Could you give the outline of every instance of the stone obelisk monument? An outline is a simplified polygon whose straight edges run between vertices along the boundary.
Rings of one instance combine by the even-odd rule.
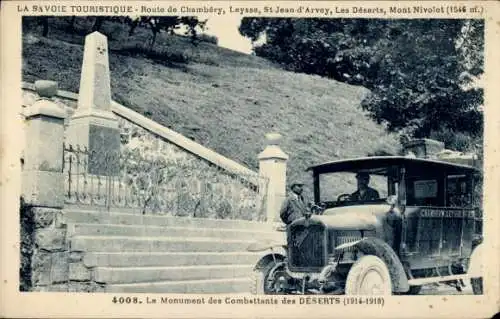
[[[117,118],[111,111],[111,97],[109,64],[107,38],[99,32],[95,32],[88,35],[85,40],[84,55],[81,75],[78,105],[76,110],[69,122],[66,141],[74,147],[87,148],[89,153],[88,164],[88,173],[98,175],[114,175],[117,171],[119,162],[117,158],[120,148],[120,135]]]

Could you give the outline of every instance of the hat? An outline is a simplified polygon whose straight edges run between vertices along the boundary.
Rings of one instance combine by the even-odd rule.
[[[370,176],[369,175],[367,172],[359,172],[356,174],[356,178],[358,179],[362,178],[363,179],[369,179]]]
[[[305,184],[301,181],[294,181],[290,186],[290,188],[292,188],[297,185],[303,185]]]

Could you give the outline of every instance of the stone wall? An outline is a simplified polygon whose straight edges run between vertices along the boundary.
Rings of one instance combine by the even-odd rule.
[[[263,220],[264,216],[258,191],[259,179],[257,175],[234,175],[206,161],[159,137],[139,126],[119,116],[119,126],[122,133],[122,156],[132,160],[126,160],[122,169],[126,175],[126,183],[132,186],[136,191],[150,187],[149,194],[153,193],[149,207],[149,213],[169,214],[184,216],[257,220]],[[150,181],[152,176],[156,176],[162,181],[154,185],[144,185],[144,180]],[[137,165],[130,165],[131,161]],[[140,165],[141,160],[144,165]]]
[[[23,239],[28,241],[31,245],[27,247],[27,257],[31,262],[31,276],[26,284],[33,291],[66,291],[68,288],[68,265],[66,261],[68,256],[68,248],[66,238],[66,227],[59,222],[62,211],[58,209],[35,207],[28,207],[24,209],[24,216],[26,224],[31,225],[32,234],[26,233]]]
[[[26,206],[22,204],[21,215],[21,266],[20,291],[79,292],[99,292],[104,291],[104,285],[93,282],[91,270],[83,265],[83,252],[70,251],[67,238],[67,226],[62,220],[62,209],[57,209]]]

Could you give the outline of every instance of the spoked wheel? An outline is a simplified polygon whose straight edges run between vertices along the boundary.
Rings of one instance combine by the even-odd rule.
[[[392,291],[392,285],[388,268],[380,258],[372,255],[366,255],[357,260],[351,268],[347,277],[345,291],[346,295],[391,295]]]
[[[471,284],[473,292],[476,295],[482,295],[483,293],[483,278],[481,277],[477,278],[472,278],[471,280]]]
[[[281,292],[278,281],[281,275],[284,270],[284,264],[280,263],[276,263],[272,261],[265,266],[260,269],[254,270],[252,281],[251,294],[277,294]]]

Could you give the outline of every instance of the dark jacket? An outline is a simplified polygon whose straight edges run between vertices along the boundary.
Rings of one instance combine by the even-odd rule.
[[[282,205],[280,212],[280,216],[282,221],[287,225],[291,223],[295,220],[302,217],[304,213],[308,211],[308,207],[304,200],[303,196],[291,193],[285,200]]]
[[[359,191],[360,190],[358,190],[352,194],[351,195],[350,200],[353,201],[365,201],[376,200],[380,198],[378,191],[372,188],[368,187],[362,197]]]

